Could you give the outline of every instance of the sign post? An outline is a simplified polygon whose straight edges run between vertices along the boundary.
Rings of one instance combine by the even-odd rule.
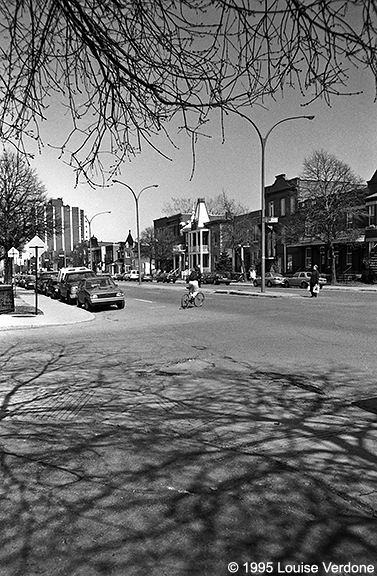
[[[12,259],[12,282],[14,291],[14,295],[16,296],[16,292],[15,275],[15,259],[20,257],[20,253],[19,252],[16,248],[12,247],[7,253],[8,257]]]
[[[29,249],[35,249],[35,315],[39,314],[38,313],[38,292],[37,288],[38,276],[38,253],[43,254],[47,249],[47,245],[36,235],[27,245]]]

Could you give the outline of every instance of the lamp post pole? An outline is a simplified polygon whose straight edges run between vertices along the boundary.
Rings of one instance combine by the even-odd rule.
[[[142,193],[144,191],[151,188],[157,188],[159,184],[155,184],[147,186],[142,189],[136,194],[132,188],[127,184],[123,182],[113,178],[113,182],[120,184],[124,186],[130,190],[135,200],[136,214],[137,241],[138,245],[138,266],[139,276],[138,281],[140,286],[142,281],[141,276],[141,258],[140,237],[139,211],[139,200]]]
[[[101,214],[109,214],[112,212],[110,211],[105,211],[97,213],[89,219],[88,218],[85,214],[85,218],[88,224],[89,232],[89,255],[90,269],[93,270],[92,246],[92,242],[91,225],[92,222],[95,217]]]
[[[258,135],[261,147],[261,293],[265,292],[265,262],[266,258],[265,225],[266,222],[265,217],[265,151],[268,138],[272,131],[279,125],[285,122],[298,119],[304,119],[313,120],[315,116],[296,116],[284,118],[273,125],[264,137],[255,122],[246,115],[238,111],[237,114],[248,121],[255,129]]]

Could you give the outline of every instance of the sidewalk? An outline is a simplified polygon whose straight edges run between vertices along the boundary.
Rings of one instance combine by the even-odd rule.
[[[231,284],[222,288],[219,285],[215,290],[216,293],[257,297],[278,298],[293,298],[301,296],[306,291],[299,288],[292,288],[292,292],[287,292],[285,288],[276,287],[266,288],[266,292],[262,293],[261,288],[252,286],[250,282],[232,282]],[[371,285],[367,285],[363,284],[350,286],[346,285],[325,285],[323,290],[328,291],[368,292],[372,292],[377,293],[377,284]]]
[[[94,319],[93,314],[76,306],[69,306],[51,298],[38,294],[37,306],[39,315],[35,315],[35,293],[18,288],[15,300],[15,312],[6,314],[0,314],[0,331],[43,327],[43,326],[66,325],[90,321]]]

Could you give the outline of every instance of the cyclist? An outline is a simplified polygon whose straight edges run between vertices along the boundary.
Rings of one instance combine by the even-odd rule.
[[[196,294],[198,293],[201,279],[201,274],[199,266],[195,266],[191,271],[188,277],[188,281],[189,291],[191,299],[195,298]]]

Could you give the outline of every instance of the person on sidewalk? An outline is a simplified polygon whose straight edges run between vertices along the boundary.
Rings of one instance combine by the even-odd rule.
[[[317,265],[314,265],[310,280],[310,290],[311,296],[309,297],[317,297],[317,295],[319,291],[319,277],[320,277]]]

